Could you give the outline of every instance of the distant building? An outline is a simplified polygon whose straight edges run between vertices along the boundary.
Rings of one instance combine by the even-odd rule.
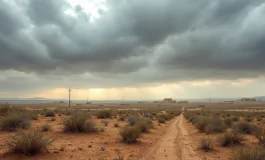
[[[258,101],[254,98],[241,98],[241,100],[239,101],[246,102],[253,102]]]
[[[224,101],[219,104],[234,104],[236,102],[234,101]]]
[[[163,98],[165,99],[161,102],[164,103],[176,103],[176,100],[174,100],[171,98]]]
[[[187,101],[178,101],[179,104],[187,104],[189,102]]]

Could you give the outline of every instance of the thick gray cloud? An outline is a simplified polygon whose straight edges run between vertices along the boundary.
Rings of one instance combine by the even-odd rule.
[[[165,0],[155,2],[151,0],[118,1],[114,0],[105,1],[106,10],[102,7],[98,8],[98,19],[87,13],[84,6],[80,5],[73,6],[66,0],[14,0],[10,1],[4,0],[0,2],[0,68],[3,79],[0,79],[0,86],[6,90],[14,84],[18,84],[15,79],[21,82],[25,81],[36,88],[55,87],[70,87],[72,80],[81,85],[75,84],[77,88],[96,86],[132,86],[150,83],[157,83],[204,79],[226,79],[253,78],[265,76],[265,44],[265,2],[261,0],[202,0],[198,1],[188,0]],[[8,75],[14,72],[20,72],[22,77],[13,78]],[[20,88],[14,85],[13,88]],[[83,76],[89,74],[90,76]]]

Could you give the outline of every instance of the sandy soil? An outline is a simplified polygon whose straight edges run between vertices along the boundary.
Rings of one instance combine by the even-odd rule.
[[[15,134],[8,132],[0,131],[0,160],[97,160],[105,158],[104,160],[112,160],[117,157],[114,149],[119,149],[121,153],[125,155],[125,160],[139,160],[148,150],[151,147],[163,136],[169,127],[173,123],[175,119],[169,121],[164,124],[158,124],[157,121],[153,121],[154,125],[154,129],[152,129],[150,133],[144,134],[140,137],[139,141],[135,144],[125,144],[120,141],[119,129],[128,122],[123,122],[119,121],[120,127],[115,129],[114,124],[118,119],[104,119],[109,122],[108,126],[104,126],[101,122],[103,120],[92,117],[98,127],[106,129],[104,130],[106,131],[95,134],[77,133],[66,133],[62,132],[62,125],[60,124],[63,117],[56,116],[56,121],[51,121],[51,117],[42,117],[37,121],[32,121],[32,128],[38,127],[46,123],[52,124],[52,131],[48,132],[44,132],[45,135],[55,138],[54,147],[50,150],[50,154],[45,152],[31,157],[20,155],[16,155],[12,153],[8,154],[6,149],[1,149],[1,145],[3,145],[3,141],[11,134]],[[61,152],[60,149],[63,144],[66,148]]]
[[[199,160],[193,148],[192,147],[192,142],[188,133],[184,125],[184,119],[183,115],[179,115],[176,119],[171,125],[167,131],[155,146],[150,149],[150,150],[143,159],[144,160]]]
[[[208,134],[202,133],[197,130],[193,124],[189,123],[188,122],[185,118],[183,121],[186,129],[188,130],[190,137],[192,141],[192,148],[194,148],[197,155],[197,156],[201,158],[201,160],[227,160],[229,159],[232,152],[237,150],[242,147],[253,147],[258,146],[258,142],[257,137],[256,139],[254,135],[250,135],[244,134],[245,139],[243,143],[243,145],[239,145],[230,147],[221,147],[218,142],[218,139],[221,134]],[[209,137],[213,139],[214,143],[214,150],[209,152],[205,152],[199,148],[200,144],[200,141],[202,137]]]

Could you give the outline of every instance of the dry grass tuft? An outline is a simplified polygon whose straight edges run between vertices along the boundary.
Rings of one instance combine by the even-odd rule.
[[[54,142],[54,139],[49,137],[45,137],[42,133],[36,130],[31,130],[33,131],[25,132],[19,132],[16,134],[11,136],[4,142],[4,146],[8,147],[10,152],[21,153],[27,155],[34,155],[44,150],[48,152],[49,147],[51,147],[53,142]]]

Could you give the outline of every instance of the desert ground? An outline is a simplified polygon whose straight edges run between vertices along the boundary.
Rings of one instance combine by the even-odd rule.
[[[78,160],[227,160],[250,160],[245,157],[256,157],[252,160],[263,160],[265,156],[264,144],[265,146],[265,129],[263,126],[265,123],[265,102],[252,102],[224,103],[220,102],[204,103],[200,102],[176,103],[166,103],[138,102],[140,103],[92,104],[72,104],[70,109],[67,103],[12,104],[2,104],[0,108],[0,160],[65,160],[69,159]]]

